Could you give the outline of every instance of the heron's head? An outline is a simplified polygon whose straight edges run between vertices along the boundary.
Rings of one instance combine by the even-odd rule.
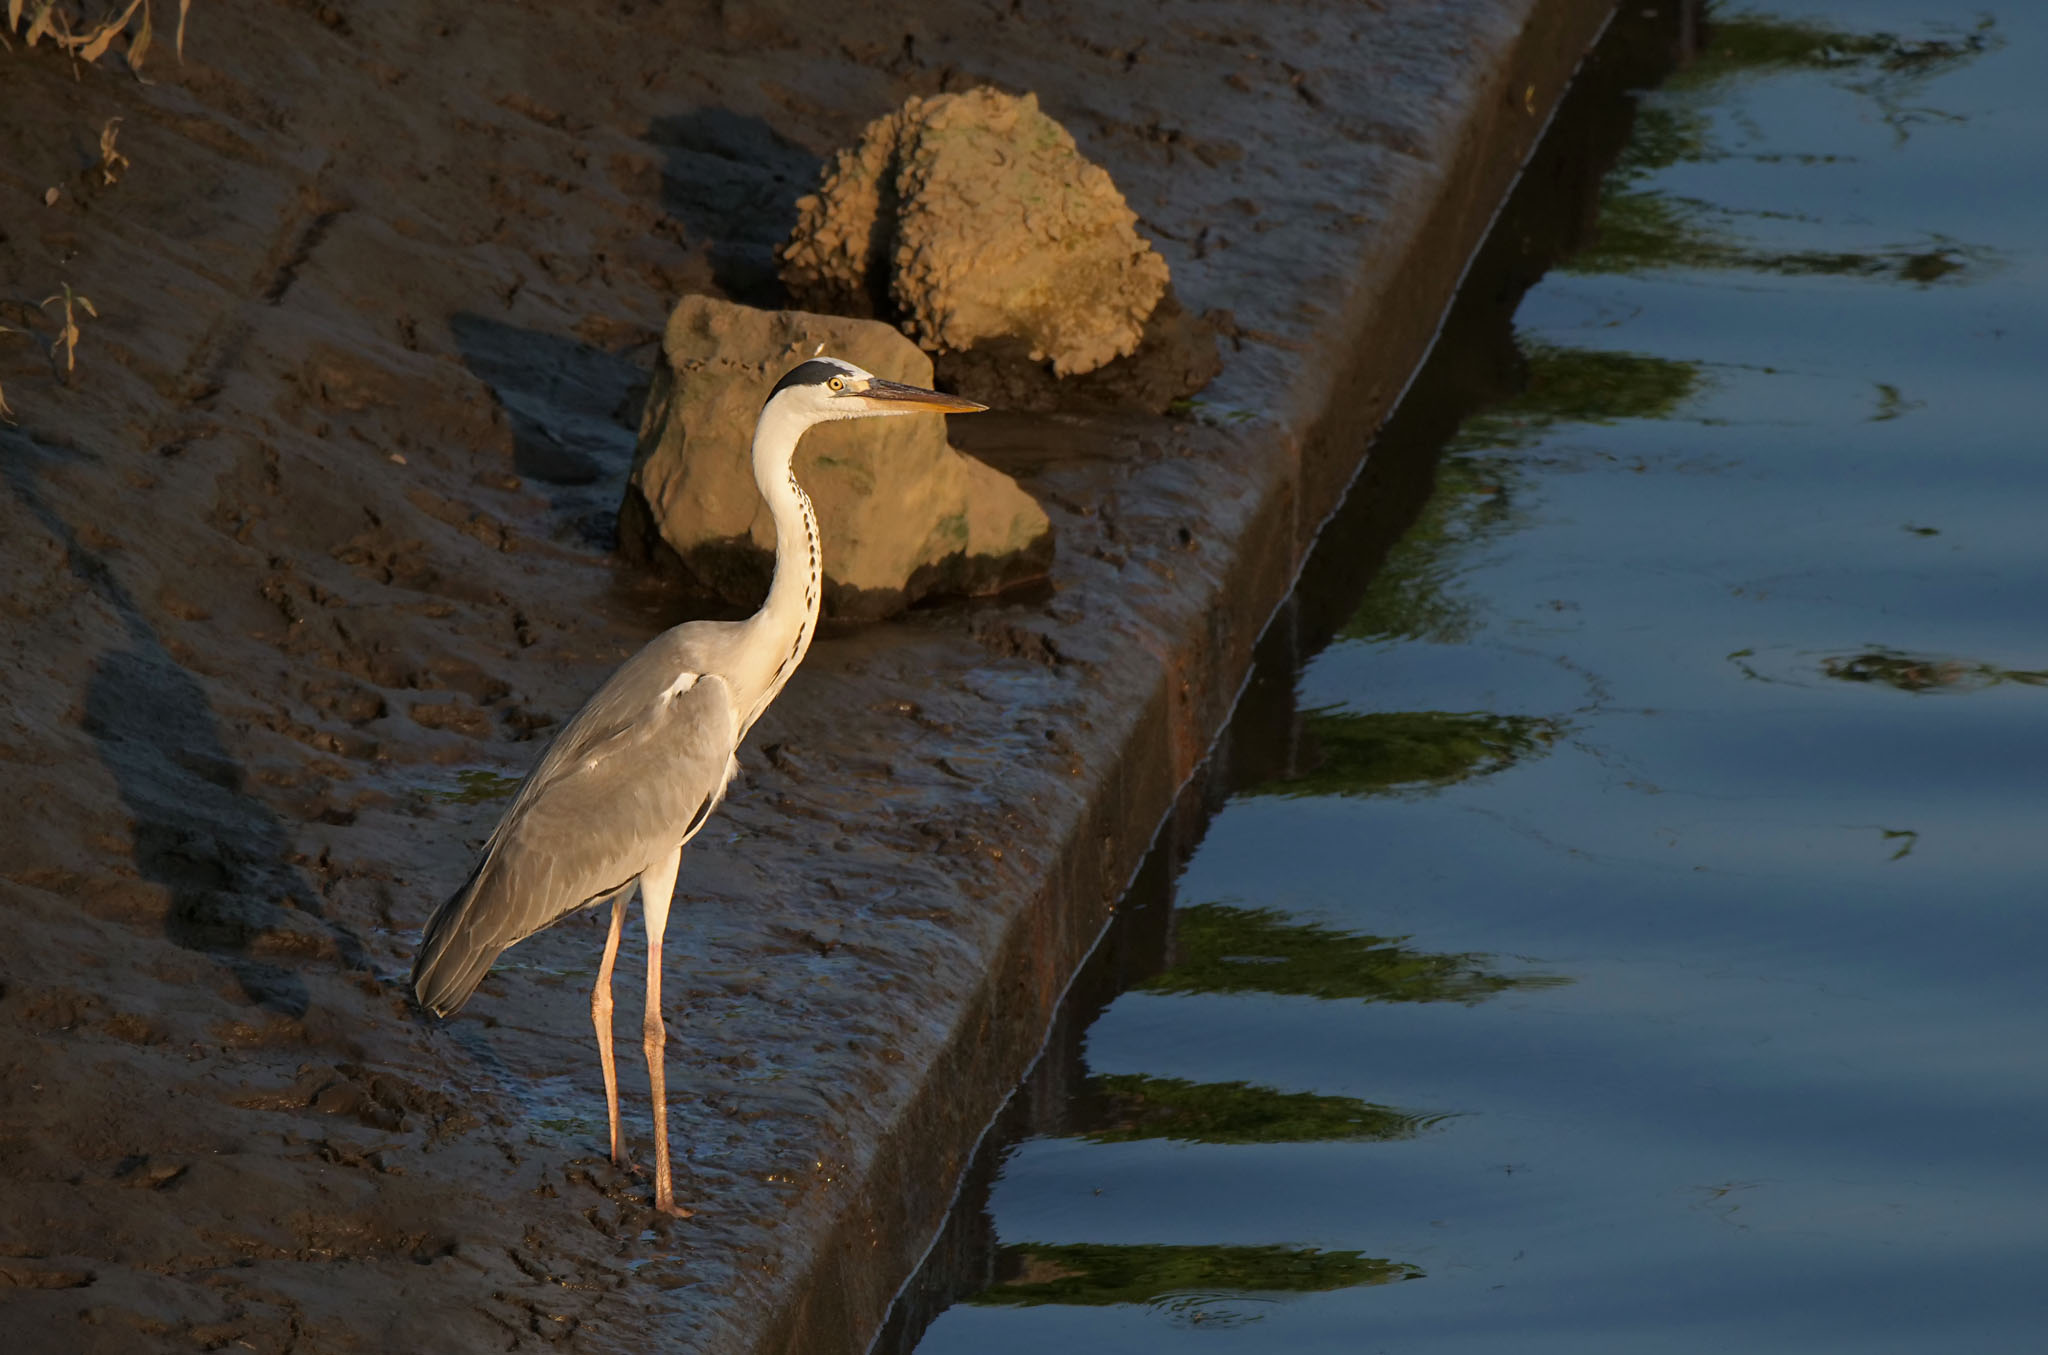
[[[809,422],[910,414],[966,413],[986,410],[985,405],[924,388],[885,380],[841,359],[820,356],[804,362],[785,374],[770,393],[765,407],[789,406]]]

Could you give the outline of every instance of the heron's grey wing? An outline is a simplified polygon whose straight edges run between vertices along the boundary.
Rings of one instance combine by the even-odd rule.
[[[723,794],[734,766],[738,719],[727,683],[720,677],[683,674],[645,698],[636,716],[616,707],[591,737],[559,739],[502,821],[471,880],[430,918],[413,975],[422,1005],[444,1015],[460,1006],[502,950],[587,904],[617,891],[698,830]],[[573,756],[555,755],[566,744]]]
[[[657,701],[644,719],[587,750],[578,760],[558,768],[507,827],[491,869],[504,877],[508,902],[517,901],[514,941],[538,930],[591,899],[622,886],[696,832],[725,789],[733,763],[738,724],[727,682],[713,674]]]
[[[645,736],[662,703],[680,684],[695,681],[698,675],[718,671],[703,661],[696,633],[702,622],[667,630],[623,663],[564,725],[519,788],[484,849],[487,857],[539,793],[569,772],[620,742],[629,744]]]

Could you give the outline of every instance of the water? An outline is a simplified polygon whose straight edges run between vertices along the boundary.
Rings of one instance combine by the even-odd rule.
[[[2048,476],[2038,397],[2048,345],[2048,6],[1967,11],[1920,0],[1714,11],[1689,62],[1638,107],[1626,149],[1600,190],[1597,234],[1513,307],[1514,351],[1485,315],[1543,229],[1570,245],[1572,214],[1522,206],[1497,236],[1439,353],[1326,541],[1272,644],[1311,656],[1255,687],[1227,742],[1230,793],[1176,880],[1171,850],[1080,987],[1043,1064],[1011,1107],[882,1346],[932,1355],[1061,1352],[2036,1351],[2048,1326],[2048,1043],[2040,971],[2047,952]],[[1633,13],[1617,43],[1685,40]],[[1531,187],[1557,195],[1596,135]]]

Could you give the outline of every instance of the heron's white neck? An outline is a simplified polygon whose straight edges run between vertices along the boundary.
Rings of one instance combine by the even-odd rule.
[[[741,697],[742,733],[750,727],[787,682],[810,645],[818,619],[822,588],[821,538],[812,504],[794,477],[792,459],[797,444],[810,422],[793,410],[770,401],[757,425],[751,449],[756,486],[769,507],[775,531],[775,567],[767,601],[746,624],[749,631],[743,652],[760,656],[760,671],[747,673]]]

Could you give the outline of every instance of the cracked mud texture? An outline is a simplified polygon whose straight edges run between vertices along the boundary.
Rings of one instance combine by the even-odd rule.
[[[0,839],[0,1294],[12,1351],[858,1350],[943,1209],[960,1161],[1035,1047],[1053,1002],[1232,699],[1255,634],[1425,342],[1460,265],[1604,9],[1578,0],[1453,0],[1426,6],[1214,0],[1172,10],[920,0],[863,29],[799,4],[196,6],[183,63],[154,58],[148,86],[41,51],[0,53],[0,323],[51,337],[37,302],[67,282],[97,303],[66,381],[25,338],[0,335],[0,379],[21,426],[0,428],[0,739],[9,829]],[[603,918],[586,914],[516,948],[458,1021],[433,1027],[412,1013],[401,983],[420,920],[460,880],[512,781],[608,670],[682,611],[673,592],[616,560],[613,522],[664,317],[683,293],[779,305],[774,255],[825,155],[905,98],[985,85],[1034,93],[1128,194],[1192,313],[1218,316],[1227,361],[1192,418],[1066,413],[959,420],[954,434],[1046,503],[1063,546],[1045,594],[1001,605],[939,609],[821,642],[741,757],[746,780],[689,852],[669,939],[672,1122],[687,1223],[664,1222],[602,1161],[603,1102],[586,1013]],[[621,1061],[629,1129],[645,1157],[645,1084],[627,1034]],[[130,164],[113,185],[95,167],[98,129],[117,115]],[[638,929],[621,966],[621,1005],[633,1004]]]

